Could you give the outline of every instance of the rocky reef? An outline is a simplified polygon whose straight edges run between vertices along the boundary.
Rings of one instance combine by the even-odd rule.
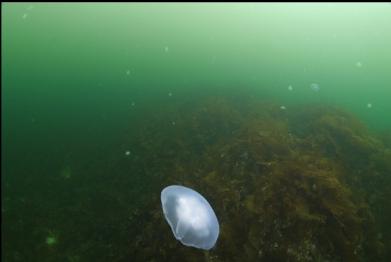
[[[127,119],[120,118],[130,127],[108,143],[89,157],[69,159],[65,166],[61,160],[54,167],[37,165],[36,169],[21,164],[22,171],[9,177],[20,177],[3,183],[2,213],[3,223],[2,237],[4,241],[2,259],[8,261],[242,261],[391,261],[391,137],[389,133],[378,134],[368,129],[353,115],[335,107],[320,105],[280,105],[243,94],[227,94],[182,100],[163,104],[155,103],[149,108],[141,108]],[[202,194],[212,206],[220,222],[220,234],[215,247],[208,252],[185,246],[175,239],[163,215],[160,199],[161,189],[173,184],[188,186]]]
[[[215,210],[221,224],[221,232],[216,247],[207,253],[183,246],[173,237],[162,215],[158,194],[144,204],[144,212],[140,212],[138,220],[144,222],[141,228],[133,229],[133,240],[130,244],[128,256],[137,261],[386,261],[390,259],[390,228],[388,224],[391,219],[391,151],[381,139],[372,134],[354,116],[334,107],[310,105],[292,107],[288,110],[282,110],[278,105],[257,101],[251,98],[231,99],[217,97],[184,105],[180,108],[174,108],[155,114],[155,121],[145,121],[140,134],[128,139],[137,149],[146,174],[154,174],[154,180],[161,188],[170,184],[179,184],[191,187],[200,192],[208,199]]]

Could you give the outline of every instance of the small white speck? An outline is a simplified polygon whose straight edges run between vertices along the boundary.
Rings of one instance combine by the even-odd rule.
[[[167,53],[169,51],[169,47],[167,46],[165,46],[164,51]]]
[[[283,106],[280,106],[281,111],[282,110],[286,110],[286,107],[282,105]]]
[[[356,64],[356,67],[360,67],[359,68],[363,66],[364,65],[360,62],[356,62],[355,66]]]
[[[27,13],[24,13],[22,17],[22,19],[26,19],[27,17]]]
[[[370,103],[368,103],[367,106],[367,108],[372,108],[372,104]]]
[[[125,155],[128,156],[130,155],[130,151],[129,150],[125,152]]]
[[[320,88],[319,84],[315,83],[312,83],[310,86],[310,87],[314,92],[318,92],[320,89]]]
[[[177,123],[174,121],[172,121],[172,125],[175,125]]]
[[[25,9],[29,10],[33,9],[33,6],[31,5],[29,6]]]
[[[130,75],[131,71],[130,73],[130,70],[127,70],[126,73],[126,75]]]
[[[169,91],[168,96],[171,97],[172,95],[171,91],[170,93]]]
[[[289,85],[288,88],[289,91],[292,91],[293,89],[292,85]]]
[[[131,105],[133,108],[135,106],[135,102],[132,102]]]

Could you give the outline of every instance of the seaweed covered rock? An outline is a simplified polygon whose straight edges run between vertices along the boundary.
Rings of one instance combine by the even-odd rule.
[[[203,252],[182,246],[174,239],[160,209],[158,198],[149,201],[150,209],[143,214],[143,229],[136,232],[129,252],[136,261],[316,261],[386,261],[390,256],[390,232],[385,228],[390,218],[391,197],[389,192],[391,168],[391,152],[383,143],[368,132],[363,125],[352,116],[338,109],[326,107],[311,107],[283,112],[278,106],[249,99],[246,103],[235,103],[232,99],[214,98],[183,107],[179,110],[161,112],[154,122],[150,122],[141,128],[140,135],[132,138],[132,142],[139,151],[148,156],[145,172],[159,174],[155,180],[162,188],[170,184],[181,184],[195,189],[207,198],[215,210],[221,224],[219,239],[215,248],[208,252]],[[174,115],[176,125],[167,125]]]

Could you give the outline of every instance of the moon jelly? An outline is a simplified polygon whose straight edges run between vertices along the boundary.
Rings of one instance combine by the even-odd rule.
[[[217,240],[219,233],[219,224],[216,216],[212,208],[206,199],[197,192],[187,187],[172,185],[163,189],[161,193],[161,199],[164,216],[170,226],[175,237],[178,240],[184,245],[206,250],[213,248]]]

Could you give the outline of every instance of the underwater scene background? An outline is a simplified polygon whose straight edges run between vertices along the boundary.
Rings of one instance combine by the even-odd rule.
[[[96,4],[4,3],[2,7],[2,138],[1,154],[2,261],[314,261],[391,261],[391,3],[315,3],[244,3],[128,3]],[[185,246],[175,239],[161,209],[160,191],[170,184],[184,185],[201,193],[213,207],[220,224],[220,234],[215,247],[208,252]]]

